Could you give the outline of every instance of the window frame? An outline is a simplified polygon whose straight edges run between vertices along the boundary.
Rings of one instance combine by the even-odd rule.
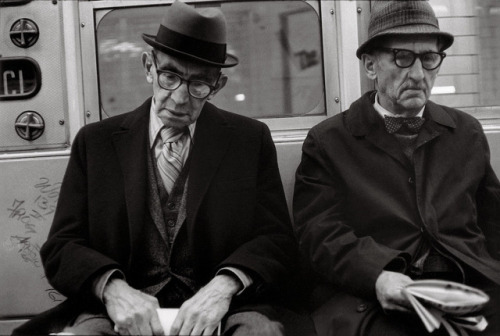
[[[351,13],[351,17],[346,17],[346,23],[355,19],[355,8],[352,2],[340,2],[313,0],[303,0],[317,11],[320,22],[322,50],[324,93],[325,115],[298,116],[257,119],[268,125],[271,130],[275,142],[291,142],[302,141],[310,128],[325,119],[346,109],[350,103],[359,97],[360,93],[359,86],[353,78],[359,78],[359,74],[355,73],[347,74],[350,79],[347,84],[343,73],[343,64],[352,68],[352,58],[340,55],[354,55],[357,45],[352,45],[352,39],[350,34],[357,33],[356,27],[350,27],[346,29],[340,29],[340,24],[337,19],[341,17],[342,12]],[[83,80],[85,124],[101,120],[98,73],[97,46],[96,36],[98,23],[110,11],[117,8],[125,8],[172,4],[173,1],[150,0],[146,1],[142,0],[124,1],[112,0],[108,1],[97,1],[79,2],[82,63],[82,68],[87,70],[83,73]],[[189,4],[197,3],[214,2],[208,0],[185,1]],[[340,32],[340,34],[329,34],[324,32]],[[222,0],[217,3],[231,2]],[[342,40],[347,46],[341,46]],[[347,88],[342,93],[341,87]]]

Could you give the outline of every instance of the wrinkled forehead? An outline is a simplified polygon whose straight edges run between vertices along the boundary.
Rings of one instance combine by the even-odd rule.
[[[391,48],[408,49],[416,52],[427,51],[439,51],[439,40],[437,36],[427,35],[403,35],[387,36],[380,44],[381,47]]]

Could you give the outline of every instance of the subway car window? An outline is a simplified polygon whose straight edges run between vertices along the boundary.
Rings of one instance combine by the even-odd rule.
[[[430,0],[431,5],[436,13],[442,30],[452,32],[455,36],[455,42],[451,48],[446,51],[447,55],[441,67],[440,73],[436,80],[431,99],[438,103],[463,109],[483,120],[500,118],[500,24],[500,2],[496,0],[466,0],[462,1],[442,0]]]
[[[196,6],[219,6],[226,16],[228,27],[228,52],[238,56],[240,62],[237,67],[222,70],[229,78],[228,85],[212,100],[217,106],[244,115],[255,118],[279,118],[308,115],[325,115],[323,68],[320,23],[318,12],[307,3],[300,1],[253,1],[251,2],[226,2],[219,4],[197,4]],[[96,40],[98,55],[99,89],[102,118],[120,114],[131,110],[152,94],[151,88],[146,82],[140,58],[141,53],[149,48],[141,39],[141,33],[156,34],[157,26],[163,15],[163,6],[152,6],[114,9],[104,16],[97,26]]]

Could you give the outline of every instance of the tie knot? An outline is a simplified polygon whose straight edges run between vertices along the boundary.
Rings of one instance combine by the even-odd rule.
[[[160,132],[163,143],[172,143],[176,142],[185,134],[186,128],[180,128],[182,129],[170,127],[163,127]]]
[[[385,126],[388,133],[392,134],[398,132],[404,125],[407,131],[412,134],[418,134],[421,128],[425,121],[425,119],[420,117],[398,117],[384,116]]]

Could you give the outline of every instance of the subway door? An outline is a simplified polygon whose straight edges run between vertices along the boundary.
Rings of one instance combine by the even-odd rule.
[[[29,1],[1,0],[0,6],[0,217],[0,334],[7,334],[22,321],[63,301],[64,297],[50,286],[45,278],[39,251],[48,234],[59,193],[60,184],[67,163],[69,148],[66,78],[64,66],[63,3],[58,1]]]

